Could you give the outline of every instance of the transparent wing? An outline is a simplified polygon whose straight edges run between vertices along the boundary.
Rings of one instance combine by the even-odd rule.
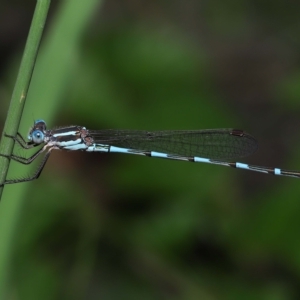
[[[93,137],[95,143],[104,144],[119,147],[147,151],[153,151],[182,156],[197,156],[214,159],[230,159],[247,156],[255,152],[258,147],[257,141],[252,136],[241,130],[229,129],[210,129],[208,130],[180,131],[141,131],[119,130],[109,130],[97,131],[89,130],[90,135]]]

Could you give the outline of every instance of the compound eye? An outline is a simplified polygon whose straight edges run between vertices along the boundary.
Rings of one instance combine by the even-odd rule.
[[[36,130],[34,131],[30,134],[28,138],[36,144],[40,144],[44,142],[44,134],[43,132],[39,130]]]

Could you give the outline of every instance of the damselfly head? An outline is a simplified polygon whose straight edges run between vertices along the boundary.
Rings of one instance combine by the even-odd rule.
[[[45,130],[46,128],[46,124],[44,120],[40,119],[34,121],[34,125],[33,128],[40,128],[42,126]]]
[[[45,136],[43,132],[40,130],[35,130],[28,136],[29,140],[33,141],[36,144],[40,144],[44,142],[44,136]]]
[[[34,121],[34,125],[31,129],[28,135],[28,140],[32,141],[36,144],[41,144],[44,140],[46,129],[46,124],[44,120],[40,119]]]

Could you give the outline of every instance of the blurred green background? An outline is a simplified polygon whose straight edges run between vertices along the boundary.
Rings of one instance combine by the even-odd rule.
[[[0,299],[285,299],[300,299],[300,217],[300,180],[278,177],[217,166],[179,162],[126,155],[54,151],[38,181],[6,186],[0,205],[0,255],[2,259],[0,270]],[[83,125],[90,129],[177,129],[240,128],[254,135],[260,142],[259,151],[244,162],[289,169],[300,169],[299,115],[300,78],[299,3],[280,1],[120,1],[53,1],[19,132],[26,135],[34,119],[45,119],[49,128],[66,125]],[[16,0],[0,4],[0,118],[3,125],[34,8],[34,1]],[[33,169],[11,163],[10,178],[26,176]],[[22,155],[25,151],[15,146],[15,152]]]

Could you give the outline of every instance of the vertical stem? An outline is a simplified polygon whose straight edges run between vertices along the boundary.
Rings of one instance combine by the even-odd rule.
[[[0,144],[0,153],[6,155],[10,156],[13,150],[14,142],[12,139],[4,137],[4,133],[15,136],[18,130],[25,103],[26,97],[31,79],[45,23],[50,4],[50,0],[38,0],[36,6],[24,52],[12,96]],[[15,228],[10,224],[6,224],[5,230],[1,230],[1,238],[3,242],[0,254],[0,264],[1,268],[0,277],[0,298],[4,299],[9,279],[9,270],[11,249],[10,245],[12,233]],[[0,156],[0,185],[4,183],[8,171],[9,163],[8,159]],[[6,217],[10,220],[14,220],[15,216],[12,214],[14,210],[6,212]],[[3,187],[0,187],[0,200],[3,192]],[[1,229],[5,224],[1,224]],[[3,204],[0,208],[4,209]],[[17,199],[9,199],[13,201]],[[2,219],[0,223],[4,220]]]
[[[30,29],[21,63],[12,96],[0,144],[0,153],[4,155],[10,156],[12,152],[14,144],[13,140],[4,136],[4,133],[14,136],[17,134],[28,90],[34,67],[46,19],[51,0],[37,0],[37,2]],[[9,164],[9,160],[1,155],[0,158],[0,186],[4,183],[7,175]],[[3,185],[0,189],[0,200],[3,190]]]

